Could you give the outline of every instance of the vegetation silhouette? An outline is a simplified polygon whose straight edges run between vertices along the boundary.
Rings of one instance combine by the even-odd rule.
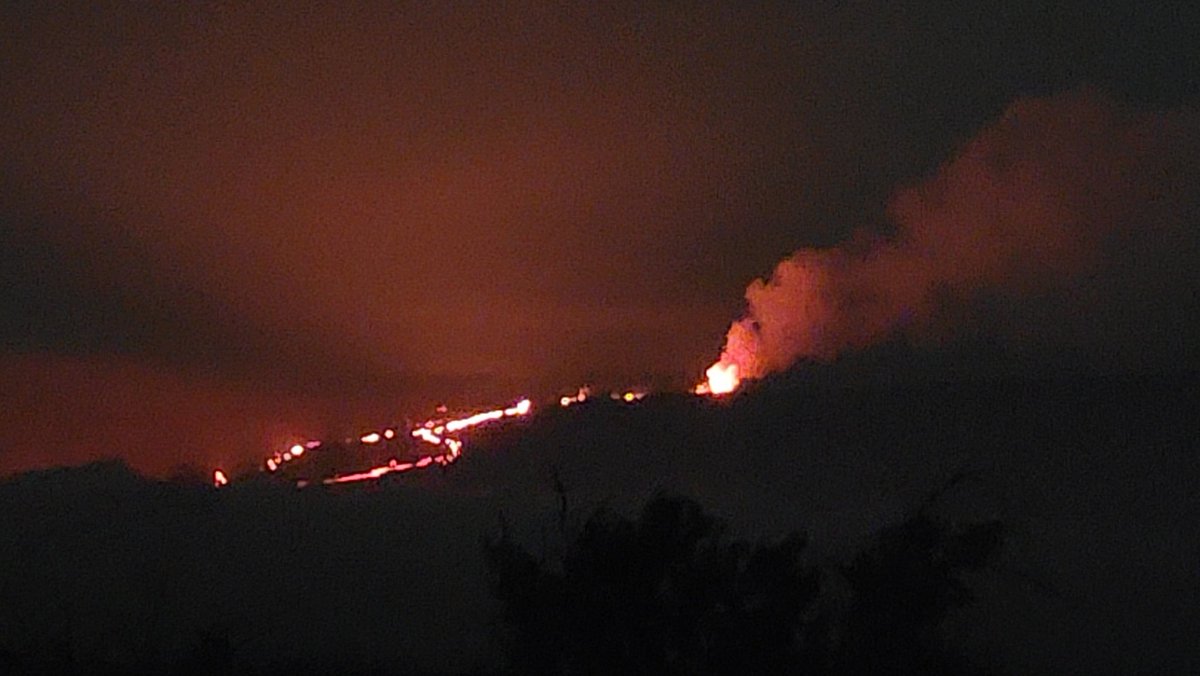
[[[567,529],[564,508],[557,515],[564,531],[573,530],[560,555],[539,557],[520,544],[503,520],[499,534],[484,542],[493,592],[504,608],[503,636],[511,673],[574,674],[615,673],[713,674],[750,673],[969,673],[981,671],[943,641],[939,629],[948,613],[974,600],[962,574],[983,568],[997,555],[1004,531],[997,521],[962,525],[935,518],[931,509],[945,486],[900,523],[886,528],[849,563],[830,570],[804,562],[807,538],[798,531],[776,541],[756,544],[728,539],[724,525],[691,499],[659,493],[632,519],[601,506],[579,528]]]
[[[377,487],[299,490],[265,473],[217,492],[199,471],[180,468],[175,481],[155,482],[113,462],[28,473],[0,482],[0,673],[190,673],[377,672],[663,672],[960,673],[975,670],[961,652],[1017,674],[1067,670],[1190,673],[1196,652],[1181,629],[1191,629],[1189,551],[1177,537],[1193,524],[1196,375],[910,382],[842,388],[834,373],[810,369],[755,384],[753,391],[719,402],[680,396],[653,397],[631,406],[603,401],[546,412],[527,426],[485,433],[444,484],[428,473]],[[957,491],[966,477],[933,479],[964,465],[987,471],[989,496]],[[728,534],[802,528],[814,535],[760,544],[736,542]],[[657,483],[704,502],[664,495],[634,513],[623,507]],[[476,535],[500,508],[515,526],[479,548]],[[566,503],[566,482],[586,505],[608,495],[621,509],[593,513]],[[499,662],[485,624],[500,609],[508,660]],[[863,531],[900,501],[915,507],[882,531]],[[307,611],[269,635],[259,620],[296,611]],[[955,523],[949,514],[1000,514],[1004,523]],[[550,504],[543,468],[557,463],[559,500]],[[537,523],[562,526],[539,550]],[[498,603],[487,599],[485,552]],[[982,597],[971,613],[953,612],[972,603],[973,589]],[[1003,539],[1004,563],[988,566]],[[113,600],[112,622],[96,612]],[[950,638],[966,628],[972,645]],[[401,595],[386,584],[409,579]],[[344,595],[360,589],[389,591],[384,594]],[[923,487],[945,484],[922,500]]]

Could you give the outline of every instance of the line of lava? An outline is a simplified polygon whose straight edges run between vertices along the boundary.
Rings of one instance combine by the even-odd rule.
[[[419,424],[410,431],[410,437],[439,448],[442,452],[425,455],[412,462],[400,462],[394,457],[386,464],[360,472],[329,477],[322,480],[322,484],[329,485],[374,480],[391,473],[400,473],[432,466],[446,466],[460,458],[464,444],[463,440],[450,435],[470,429],[491,421],[526,416],[532,411],[532,402],[526,398],[509,407],[486,411],[455,419],[430,419]],[[276,453],[266,459],[264,465],[267,472],[274,473],[307,452],[321,447],[321,441],[312,440],[301,444],[294,444],[285,451]],[[388,428],[381,432],[371,431],[359,437],[359,442],[365,445],[373,445],[396,438],[396,429]],[[229,483],[228,476],[220,469],[215,469],[213,475],[214,486],[219,488]],[[296,486],[303,488],[311,482],[301,479]]]
[[[438,448],[442,452],[425,455],[412,462],[401,462],[392,457],[386,464],[359,472],[323,478],[321,484],[331,485],[375,480],[392,473],[403,473],[436,465],[444,467],[456,461],[461,455],[465,443],[462,439],[451,436],[489,422],[528,415],[533,409],[532,401],[524,397],[512,406],[480,412],[456,419],[429,419],[415,426],[409,431],[409,435],[418,441]],[[706,380],[694,388],[694,394],[718,396],[733,392],[740,384],[737,365],[721,359],[706,370]],[[290,446],[286,451],[276,453],[265,459],[264,466],[267,472],[275,473],[289,463],[322,446],[322,441],[311,440]],[[395,428],[388,428],[381,431],[370,431],[360,436],[358,440],[362,445],[375,445],[398,436]],[[562,397],[558,403],[564,408],[587,401],[592,393],[589,387],[581,387],[575,395]],[[647,391],[631,390],[624,392],[612,392],[610,398],[632,404],[645,398]],[[217,468],[213,473],[213,485],[218,488],[229,484],[229,479],[223,470]],[[302,479],[297,481],[297,486],[302,488],[309,485],[310,481]],[[439,412],[445,412],[445,407],[438,407]]]
[[[425,421],[412,429],[409,435],[425,443],[446,449],[442,453],[423,456],[414,462],[399,462],[394,458],[384,465],[361,472],[345,475],[337,475],[322,480],[323,484],[330,485],[377,479],[390,473],[422,469],[433,465],[444,466],[449,465],[460,457],[463,445],[463,440],[444,435],[466,430],[491,421],[527,415],[532,409],[532,402],[527,398],[521,400],[511,407],[481,412],[462,418],[443,421],[432,419]],[[380,433],[372,432],[359,439],[364,443],[379,443]],[[388,429],[382,435],[390,440],[394,435],[394,430]]]

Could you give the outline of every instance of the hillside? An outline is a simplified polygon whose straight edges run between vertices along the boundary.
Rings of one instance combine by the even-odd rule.
[[[474,433],[462,458],[452,466],[363,484],[298,490],[287,482],[253,481],[222,488],[147,480],[114,463],[27,473],[0,484],[0,594],[6,651],[64,643],[79,657],[120,663],[182,654],[195,645],[202,630],[221,627],[239,661],[252,666],[294,661],[408,672],[493,670],[500,661],[494,630],[500,606],[490,597],[480,541],[504,519],[529,549],[553,547],[562,496],[573,524],[602,504],[629,515],[660,491],[694,498],[740,537],[760,542],[802,530],[812,538],[806,555],[813,565],[830,566],[868,545],[879,528],[901,521],[954,475],[962,479],[935,501],[939,517],[962,523],[996,519],[1005,526],[1004,550],[994,566],[972,578],[980,602],[950,617],[947,636],[987,667],[1014,674],[1058,669],[1185,672],[1200,667],[1200,655],[1190,638],[1200,626],[1193,565],[1200,553],[1200,507],[1195,499],[1198,393],[1196,376],[879,382],[842,385],[799,372],[755,385],[725,401],[664,393],[630,405],[607,402],[542,410],[527,420]]]

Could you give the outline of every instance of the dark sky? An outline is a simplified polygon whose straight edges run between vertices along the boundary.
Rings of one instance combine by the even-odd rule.
[[[1014,100],[1092,86],[1125,105],[1154,110],[1194,105],[1200,90],[1200,60],[1191,49],[1200,24],[1188,2],[1101,4],[880,2],[767,4],[631,3],[625,8],[517,3],[483,8],[449,3],[368,3],[300,11],[294,4],[14,3],[0,11],[0,367],[0,471],[116,454],[160,473],[180,461],[231,463],[296,434],[315,434],[446,396],[505,397],[588,381],[687,384],[716,356],[730,321],[741,312],[745,285],[800,247],[837,244],[858,228],[883,224],[889,194],[926,176]]]

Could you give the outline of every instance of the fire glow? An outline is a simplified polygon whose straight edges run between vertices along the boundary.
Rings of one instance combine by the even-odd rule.
[[[319,479],[322,485],[333,485],[376,480],[389,474],[400,473],[437,466],[445,467],[458,460],[466,442],[457,435],[469,430],[496,421],[527,416],[533,411],[532,401],[524,397],[511,406],[476,412],[457,418],[436,417],[419,422],[408,431],[408,437],[423,445],[434,447],[436,451],[402,462],[394,456],[384,464],[361,471],[334,475]],[[735,391],[740,383],[737,365],[719,360],[706,371],[707,379],[693,390],[696,394],[718,396]],[[289,445],[285,451],[277,452],[266,458],[263,466],[268,473],[279,472],[290,463],[323,446],[322,441],[311,440]],[[367,431],[355,438],[346,439],[347,443],[357,441],[361,446],[384,446],[402,437],[402,431],[390,426],[379,431]],[[610,392],[610,398],[617,402],[634,403],[646,398],[648,392],[641,389]],[[564,408],[587,401],[592,396],[591,388],[579,387],[575,394],[561,397],[558,403]],[[229,477],[218,468],[213,474],[213,485],[219,488],[229,484]],[[296,486],[303,488],[315,482],[308,479],[297,479]],[[438,413],[446,412],[446,407],[438,406]]]
[[[461,455],[465,441],[452,435],[465,431],[493,421],[526,416],[534,409],[531,400],[523,398],[512,406],[479,412],[459,418],[446,419],[436,418],[423,421],[412,428],[408,436],[418,441],[436,447],[440,452],[423,455],[410,462],[401,462],[394,457],[385,464],[359,472],[337,475],[322,479],[321,484],[328,485],[348,483],[378,479],[388,474],[399,473],[436,466],[446,466],[456,461]],[[313,440],[292,445],[285,451],[275,453],[264,460],[264,467],[268,473],[275,473],[294,460],[323,445],[320,441]],[[396,429],[388,427],[381,432],[369,431],[358,437],[358,442],[364,446],[376,446],[395,439],[398,435]],[[229,480],[222,470],[218,469],[213,472],[213,485],[218,488],[228,484]],[[304,487],[310,484],[310,480],[302,479],[297,481],[297,487]],[[439,405],[438,412],[446,412],[445,407]]]
[[[706,380],[697,385],[693,392],[700,395],[706,395],[719,396],[731,393],[737,389],[740,384],[739,369],[736,363],[728,363],[723,359],[710,366],[705,372]]]
[[[587,400],[591,393],[590,387],[585,386],[584,387],[580,387],[574,395],[562,396],[559,401],[560,406],[564,408],[587,401]]]
[[[394,458],[384,465],[357,473],[333,476],[322,481],[326,485],[338,484],[377,479],[388,474],[426,468],[433,465],[446,466],[460,458],[463,445],[463,440],[444,435],[469,429],[491,421],[524,416],[532,411],[532,402],[526,398],[519,401],[511,407],[480,412],[461,418],[448,420],[430,419],[415,426],[410,433],[411,437],[427,444],[444,449],[442,453],[422,456],[414,462],[399,462]],[[371,445],[379,443],[382,435],[372,432],[360,438],[361,443]],[[391,439],[395,432],[389,428],[382,436]]]

